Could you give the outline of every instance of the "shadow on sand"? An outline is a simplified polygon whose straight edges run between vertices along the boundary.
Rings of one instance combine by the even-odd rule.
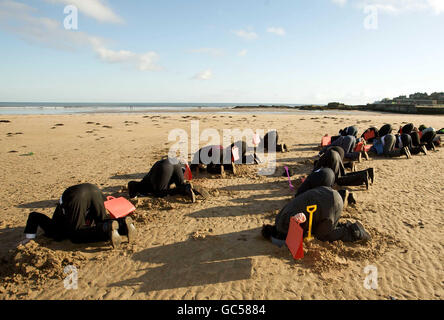
[[[139,277],[118,282],[110,285],[111,287],[134,286],[140,286],[139,291],[146,292],[212,284],[249,279],[253,276],[253,267],[252,258],[258,256],[277,255],[290,261],[288,250],[277,248],[263,239],[260,234],[260,228],[207,237],[201,240],[191,239],[173,244],[146,249],[137,253],[133,256],[134,260],[142,263],[163,264],[160,266],[144,269],[144,274]]]

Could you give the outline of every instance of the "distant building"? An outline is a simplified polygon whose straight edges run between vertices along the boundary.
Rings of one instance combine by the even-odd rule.
[[[408,98],[406,95],[402,95],[393,99],[385,98],[381,101],[376,102],[373,104],[388,104],[411,105],[439,105],[444,104],[444,92],[435,92],[429,95],[426,93],[418,93],[410,94]]]

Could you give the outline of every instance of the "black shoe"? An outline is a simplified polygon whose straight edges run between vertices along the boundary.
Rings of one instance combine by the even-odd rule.
[[[373,185],[375,177],[374,168],[371,168],[367,169],[368,174],[371,181],[372,186]]]
[[[349,205],[354,205],[356,204],[356,200],[353,193],[349,193],[348,198],[347,200]]]
[[[255,152],[253,156],[254,156],[254,164],[260,164],[261,162],[257,155],[256,154]]]
[[[436,151],[435,144],[432,142],[430,145],[430,149],[433,151]]]
[[[127,238],[128,236],[128,241],[129,243],[133,243],[135,241],[137,234],[137,232],[132,219],[131,217],[125,217],[124,219],[126,227],[128,231]]]
[[[364,228],[362,224],[358,221],[357,222],[351,225],[352,230],[354,239],[356,241],[367,241],[371,240],[371,236],[370,235]]]
[[[262,235],[265,239],[270,240],[273,233],[273,229],[274,227],[270,225],[263,225],[261,232]]]
[[[190,184],[186,184],[185,187],[185,195],[189,197],[192,203],[195,203],[196,201],[196,197],[191,185]],[[222,168],[224,167],[222,166],[221,166]]]
[[[404,147],[403,150],[403,154],[406,155],[407,159],[410,159],[411,157],[411,155],[409,149],[406,147]]]
[[[114,249],[118,248],[120,245],[122,241],[119,233],[118,232],[119,226],[118,221],[114,220],[115,221],[109,222],[109,230],[111,243]]]
[[[129,198],[135,198],[137,195],[137,186],[138,182],[134,181],[130,181],[128,184],[128,188]]]
[[[288,149],[286,144],[283,144],[283,149],[284,151],[282,152],[288,152]]]
[[[369,175],[367,170],[365,173],[364,180],[363,182],[365,183],[367,191],[369,188]]]

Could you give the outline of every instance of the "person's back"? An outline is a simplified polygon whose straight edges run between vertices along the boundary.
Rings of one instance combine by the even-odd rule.
[[[305,192],[312,189],[322,186],[332,187],[335,182],[335,175],[332,169],[323,167],[313,172],[307,177],[303,183],[298,189],[296,196]]]
[[[342,148],[338,146],[331,147],[326,153],[324,153],[316,163],[313,172],[321,168],[330,168],[334,173],[336,179],[341,176],[345,175],[345,169],[342,160],[344,156],[344,152]]]
[[[399,133],[402,134],[410,134],[412,132],[414,128],[414,124],[413,123],[409,123],[405,125],[400,129]]]
[[[304,229],[304,233],[306,233],[308,229],[308,220],[309,214],[306,207],[316,205],[318,210],[313,215],[313,227],[325,220],[330,220],[333,225],[338,220],[343,208],[343,200],[340,194],[330,187],[321,186],[307,191],[299,195],[286,205],[276,217],[275,222],[277,231],[282,234],[287,234],[291,217],[299,213],[304,213],[307,217],[307,222],[300,225]],[[316,235],[317,229],[315,226],[313,229],[313,234]]]
[[[348,126],[350,127],[345,128],[342,134],[344,136],[352,136],[356,138],[358,133],[358,128],[355,126]]]
[[[392,125],[388,124],[386,124],[382,126],[379,130],[379,136],[382,137],[387,136],[385,135],[391,134],[393,130]]]
[[[364,131],[364,132],[361,136],[367,143],[371,144],[373,143],[375,139],[379,137],[379,130],[375,127],[371,127]]]
[[[165,168],[171,167],[171,170],[173,170],[177,167],[181,169],[184,166],[181,164],[172,164],[169,159],[164,159],[156,162],[153,166],[147,175],[143,178],[142,182],[150,186],[149,191],[151,193],[156,193],[168,189],[169,185],[164,185],[169,183],[169,179],[163,179],[165,172]]]
[[[69,187],[63,193],[58,206],[54,212],[53,219],[59,226],[60,230],[73,231],[77,230],[86,224],[88,220],[98,219],[103,221],[107,215],[104,203],[106,198],[99,188],[95,185],[86,183]]]

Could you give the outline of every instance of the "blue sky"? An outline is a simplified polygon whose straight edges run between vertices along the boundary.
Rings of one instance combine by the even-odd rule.
[[[351,103],[365,103],[389,97],[416,92],[444,91],[444,40],[444,0],[277,0],[164,0],[160,1],[86,0],[0,0],[0,75],[0,101],[41,102],[226,102],[253,103],[326,103],[332,101]],[[75,5],[78,10],[78,30],[67,30],[64,27],[66,5]]]

